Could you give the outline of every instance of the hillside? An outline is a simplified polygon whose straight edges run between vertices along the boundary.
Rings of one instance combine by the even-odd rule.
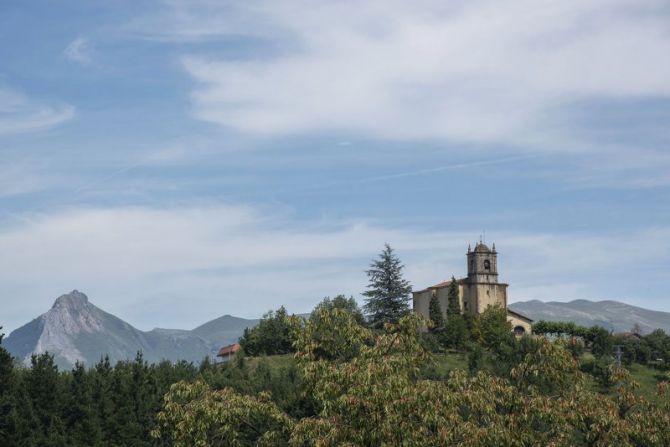
[[[565,321],[571,321],[577,324],[588,326],[599,325],[616,332],[630,331],[635,324],[639,325],[643,333],[648,333],[658,328],[663,329],[666,333],[670,333],[670,313],[650,310],[616,301],[602,301],[576,300],[568,302],[544,302],[537,300],[523,302],[517,302],[509,304],[509,308],[528,316],[534,320]]]

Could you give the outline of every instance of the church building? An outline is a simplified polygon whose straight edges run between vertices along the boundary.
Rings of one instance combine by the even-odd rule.
[[[532,320],[527,317],[507,308],[508,297],[507,292],[508,284],[499,282],[498,276],[497,252],[493,243],[491,249],[480,240],[473,251],[468,245],[467,259],[468,273],[467,277],[455,280],[458,286],[461,310],[465,313],[481,313],[489,306],[498,306],[507,310],[508,319],[511,323],[515,334],[520,335],[526,333],[531,333]],[[448,290],[452,280],[448,280],[413,293],[413,310],[429,319],[429,304],[432,297],[436,295],[446,319],[446,310],[448,306]]]

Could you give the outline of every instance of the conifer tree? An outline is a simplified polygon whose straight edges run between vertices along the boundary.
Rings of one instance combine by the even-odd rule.
[[[460,303],[459,294],[459,290],[458,285],[453,275],[451,281],[448,291],[448,304],[447,313],[448,317],[454,315],[461,315],[462,313]]]
[[[369,279],[368,290],[362,293],[367,297],[364,308],[369,322],[373,327],[381,327],[386,323],[396,323],[403,316],[409,312],[409,304],[411,289],[410,283],[403,278],[402,271],[404,267],[399,259],[394,253],[389,244],[385,244],[384,250],[380,253],[379,258],[370,264],[370,269],[366,271]]]
[[[445,341],[447,346],[456,349],[464,349],[468,336],[467,324],[463,315],[460,302],[460,295],[458,285],[453,275],[448,290],[448,297],[447,318],[445,332]]]
[[[13,360],[9,352],[2,347],[2,340],[5,335],[1,332],[2,328],[0,326],[0,445],[7,446],[12,446],[16,445],[14,437],[15,431],[14,423],[16,419],[14,412],[15,405],[13,398],[15,377],[14,372]]]
[[[433,295],[430,300],[429,305],[429,317],[433,324],[433,331],[439,330],[444,328],[444,316],[437,295]]]

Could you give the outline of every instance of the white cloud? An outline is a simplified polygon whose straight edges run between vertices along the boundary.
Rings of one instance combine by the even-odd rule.
[[[41,190],[46,188],[53,183],[53,179],[47,174],[28,163],[17,163],[9,164],[0,167],[0,198],[14,196]]]
[[[558,118],[562,107],[587,98],[670,96],[670,36],[666,28],[667,5],[660,0],[568,0],[564,2],[520,0],[505,2],[486,0],[465,2],[428,0],[416,2],[340,1],[336,2],[252,2],[171,1],[171,21],[161,17],[161,34],[192,39],[238,34],[264,39],[279,49],[272,54],[243,61],[198,55],[183,58],[184,67],[200,85],[192,95],[196,117],[253,133],[284,134],[315,131],[348,131],[384,138],[418,138],[492,142],[510,142],[564,150],[573,149],[552,141],[569,136],[560,134]]]
[[[67,58],[83,65],[87,65],[92,62],[93,52],[93,48],[89,40],[83,37],[77,37],[67,46],[63,52]]]
[[[265,212],[248,207],[215,205],[207,207],[76,209],[48,215],[21,215],[19,223],[0,228],[0,293],[5,329],[12,329],[45,311],[58,294],[77,288],[89,294],[93,302],[145,329],[156,326],[191,327],[226,313],[252,317],[283,304],[295,312],[308,311],[320,297],[340,293],[359,295],[366,285],[364,270],[386,241],[392,243],[407,267],[406,275],[417,289],[465,272],[465,250],[472,233],[403,230],[359,222],[334,222],[330,225],[300,225],[285,215]],[[592,277],[605,273],[634,271],[636,266],[652,271],[670,259],[670,228],[654,228],[622,235],[573,235],[504,233],[495,235],[500,254],[501,279],[512,283],[511,299],[552,298],[622,298],[618,288],[626,279],[614,274],[610,288],[601,289]],[[631,303],[644,305],[646,296],[626,296]],[[569,290],[580,291],[580,296],[564,296]]]
[[[65,104],[63,105],[49,105],[38,102],[7,86],[0,85],[0,135],[4,134],[36,131],[46,129],[60,124],[70,119],[74,116],[75,110],[73,106]]]

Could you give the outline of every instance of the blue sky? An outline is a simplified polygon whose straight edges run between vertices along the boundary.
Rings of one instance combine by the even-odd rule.
[[[407,277],[417,289],[465,272],[465,249],[484,232],[499,250],[501,279],[510,283],[510,300],[613,299],[670,312],[666,283],[670,266],[670,32],[670,7],[661,0],[471,1],[206,1],[6,1],[0,5],[0,320],[7,333],[46,310],[57,296],[76,288],[88,294],[92,302],[143,329],[162,327],[189,328],[226,313],[253,318],[284,303],[293,312],[307,312],[321,297],[343,293],[361,298],[367,264],[388,241],[405,262]]]

